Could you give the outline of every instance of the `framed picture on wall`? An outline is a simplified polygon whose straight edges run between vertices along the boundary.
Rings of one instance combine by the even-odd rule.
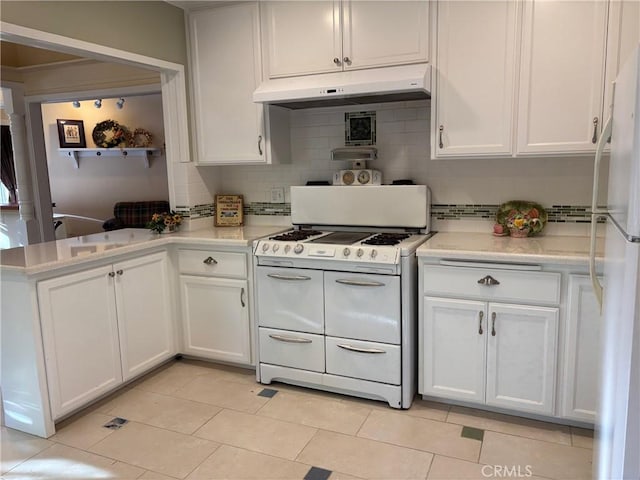
[[[83,121],[81,120],[57,119],[57,125],[60,147],[61,148],[86,148],[86,143],[84,131]]]

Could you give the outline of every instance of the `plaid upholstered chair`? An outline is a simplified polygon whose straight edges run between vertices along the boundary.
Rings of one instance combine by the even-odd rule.
[[[103,223],[103,230],[108,231],[126,228],[145,228],[154,213],[168,212],[170,209],[170,205],[168,201],[163,200],[159,201],[118,202],[114,205],[114,218],[109,219]]]

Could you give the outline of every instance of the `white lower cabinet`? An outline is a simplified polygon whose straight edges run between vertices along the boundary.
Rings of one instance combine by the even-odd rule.
[[[483,402],[485,397],[486,347],[486,305],[482,302],[442,298],[424,297],[424,317],[422,334],[424,358],[421,365],[423,386],[421,390],[422,394],[470,401]]]
[[[162,252],[112,265],[115,272],[116,307],[121,351],[123,380],[126,381],[152,368],[171,356],[175,353],[173,326],[171,296],[168,278],[166,253]]]
[[[422,395],[480,404],[545,415],[554,415],[555,394],[560,293],[560,274],[540,271],[521,271],[498,264],[476,267],[470,262],[462,262],[463,266],[448,266],[436,264],[421,264],[420,273],[424,298],[421,306],[419,368],[419,391]]]
[[[190,249],[178,249],[183,330],[183,353],[209,359],[247,365],[252,364],[252,356],[250,322],[250,293],[248,280],[247,255],[245,251]]]
[[[551,414],[553,409],[558,308],[525,306],[441,298],[425,297],[423,339],[424,350],[422,388],[422,394],[482,403],[532,412]]]
[[[180,279],[185,337],[184,352],[206,358],[245,364],[249,364],[251,360],[248,301],[248,286],[246,280],[201,277],[182,275]]]
[[[600,325],[601,321],[600,308],[592,289],[590,278],[585,275],[570,275],[569,279],[568,294],[567,319],[564,346],[564,373],[562,385],[563,396],[561,415],[565,418],[594,423],[597,409],[600,371]]]
[[[37,284],[37,289],[50,400],[53,418],[57,419],[79,408],[136,375],[152,368],[174,354],[173,331],[171,315],[166,253],[163,252],[41,281]]]
[[[487,344],[487,380],[485,402],[490,405],[550,415],[554,414],[554,403],[557,360],[557,337],[559,309],[548,307],[499,304],[490,303],[488,307]]]

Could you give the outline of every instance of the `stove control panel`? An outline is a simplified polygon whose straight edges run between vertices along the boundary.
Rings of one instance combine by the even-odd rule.
[[[341,246],[322,244],[308,244],[292,242],[265,240],[259,240],[255,253],[259,257],[313,259],[329,261],[336,261],[387,264],[398,264],[400,259],[400,252],[398,248],[394,247],[374,245]]]

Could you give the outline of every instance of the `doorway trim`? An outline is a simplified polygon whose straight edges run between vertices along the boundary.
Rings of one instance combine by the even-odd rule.
[[[165,146],[170,203],[175,206],[176,186],[173,180],[173,164],[191,161],[189,148],[188,117],[185,70],[183,65],[126,51],[5,22],[0,22],[0,39],[28,46],[47,49],[102,61],[121,64],[157,71],[160,75],[160,87],[163,105],[163,119],[165,134]],[[40,239],[29,239],[29,243],[48,240],[53,231],[53,225],[49,220],[52,212],[50,202],[43,199],[35,204],[36,218],[40,226]],[[34,188],[39,184],[36,161],[33,149],[29,147],[30,157],[29,161]],[[27,118],[27,134],[31,142],[45,142],[37,132],[42,129],[33,128]],[[30,111],[34,104],[43,102],[41,95],[39,100],[25,104],[26,112]]]

